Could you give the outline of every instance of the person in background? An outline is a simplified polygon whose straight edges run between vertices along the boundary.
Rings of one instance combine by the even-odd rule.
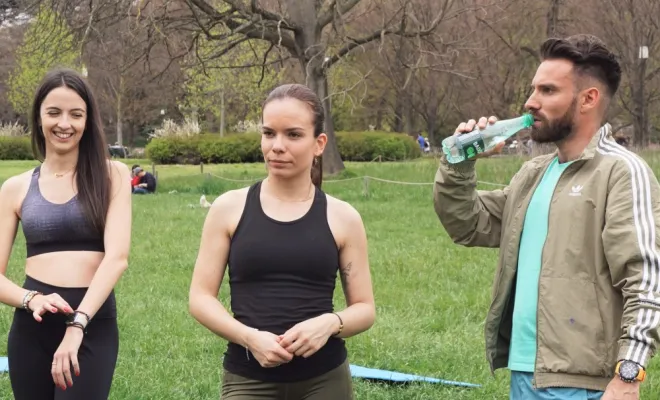
[[[417,141],[421,151],[424,152],[426,145],[426,141],[424,137],[421,133],[418,133],[417,137]]]
[[[130,173],[126,165],[109,159],[98,106],[90,87],[77,72],[69,70],[53,70],[47,74],[37,89],[30,116],[32,143],[36,159],[43,161],[34,169],[7,179],[0,188],[0,302],[15,308],[7,343],[10,381],[14,400],[100,400],[109,398],[118,353],[119,337],[114,287],[128,266],[131,235],[131,202]],[[4,275],[20,221],[25,239],[27,255],[25,267],[26,278],[21,288]]]
[[[442,157],[435,179],[435,211],[452,240],[462,245],[500,248],[500,254],[490,309],[485,323],[486,353],[492,370],[507,367],[511,370],[510,399],[575,399],[636,400],[650,360],[657,351],[660,338],[660,253],[657,240],[660,226],[660,185],[644,159],[615,142],[610,124],[604,122],[608,107],[614,101],[621,79],[621,68],[617,59],[599,38],[588,35],[576,35],[563,39],[550,38],[540,48],[541,61],[531,85],[533,90],[525,105],[535,120],[530,136],[536,143],[554,143],[557,151],[527,160],[505,189],[492,191],[476,190],[475,159],[451,165]],[[481,130],[498,119],[482,117],[462,123],[457,127],[456,136],[469,132],[477,125]]]
[[[156,179],[153,174],[143,170],[142,168],[138,166],[133,171],[134,175],[138,178],[138,184],[133,187],[133,194],[151,194],[155,192],[157,184]]]
[[[261,146],[268,172],[268,177],[247,188],[225,192],[213,202],[205,221],[189,294],[190,312],[202,325],[229,342],[225,356],[222,389],[222,400],[243,400],[259,398],[290,400],[353,399],[353,392],[347,352],[344,339],[368,330],[375,321],[375,308],[369,265],[366,233],[359,213],[350,204],[325,194],[321,189],[321,169],[318,161],[327,143],[327,137],[322,131],[324,124],[323,106],[315,93],[304,85],[282,85],[270,93],[264,104]],[[233,315],[229,314],[217,297],[227,266]],[[348,308],[333,311],[333,295],[339,272]]]
[[[136,164],[131,167],[131,185],[132,189],[136,187],[139,183],[140,179],[140,177],[135,174],[135,169],[141,166],[137,164]]]

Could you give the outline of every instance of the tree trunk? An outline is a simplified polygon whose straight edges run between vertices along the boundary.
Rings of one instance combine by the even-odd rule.
[[[427,135],[430,143],[433,144],[437,143],[436,138],[436,130],[438,129],[437,124],[438,117],[437,112],[435,113],[430,113],[427,117]]]
[[[327,78],[327,69],[330,65],[323,65],[326,63],[325,46],[322,39],[322,33],[323,27],[319,25],[317,17],[321,6],[321,1],[312,1],[286,0],[286,4],[289,11],[289,19],[300,28],[294,36],[296,46],[295,57],[299,62],[308,87],[315,92],[323,104],[325,116],[325,133],[328,139],[322,158],[323,174],[334,174],[341,171],[345,168],[337,146],[331,109]]]
[[[122,119],[122,95],[120,92],[117,97],[116,105],[116,141],[119,146],[123,146],[123,142]]]
[[[221,106],[220,127],[220,137],[224,137],[225,125],[225,103],[224,98],[225,100],[225,95],[224,90],[222,90],[221,95]]]
[[[416,132],[415,114],[412,103],[413,99],[412,98],[412,94],[406,95],[405,107],[405,119],[404,124],[405,128],[404,129],[406,134],[412,134]]]
[[[640,149],[648,147],[649,143],[649,121],[645,96],[646,59],[640,59],[633,78],[633,83],[631,86],[631,95],[633,103],[633,117],[634,135],[633,140],[634,146]]]
[[[375,130],[380,131],[382,131],[384,110],[386,106],[386,102],[385,97],[382,97],[379,103],[379,105],[376,116]]]
[[[395,104],[393,127],[394,132],[403,132],[404,128],[403,126],[404,116],[404,104],[402,98],[401,93],[398,93],[396,97]]]
[[[312,68],[309,74],[307,84],[317,95],[321,100],[323,104],[325,116],[325,133],[328,139],[323,155],[323,173],[330,175],[335,174],[345,169],[345,167],[337,146],[331,109],[331,104],[327,79],[320,68]]]
[[[552,0],[550,6],[547,17],[547,21],[546,32],[547,37],[557,37],[561,35],[560,22],[559,16],[560,12],[560,7],[563,0]]]

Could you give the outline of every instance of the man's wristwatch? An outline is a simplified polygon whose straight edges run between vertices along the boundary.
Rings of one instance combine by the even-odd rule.
[[[643,367],[637,363],[629,360],[622,360],[617,363],[615,372],[623,382],[632,383],[636,381],[643,382],[646,376],[646,373]]]

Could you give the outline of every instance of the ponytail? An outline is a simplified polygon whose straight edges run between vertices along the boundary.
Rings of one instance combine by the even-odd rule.
[[[311,170],[311,178],[312,182],[317,188],[321,189],[323,176],[322,156],[314,157],[314,161]]]

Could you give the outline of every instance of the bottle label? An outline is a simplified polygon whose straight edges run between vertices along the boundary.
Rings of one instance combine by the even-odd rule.
[[[465,157],[469,159],[473,158],[486,150],[484,142],[481,136],[480,132],[476,131],[465,135],[459,136]]]

